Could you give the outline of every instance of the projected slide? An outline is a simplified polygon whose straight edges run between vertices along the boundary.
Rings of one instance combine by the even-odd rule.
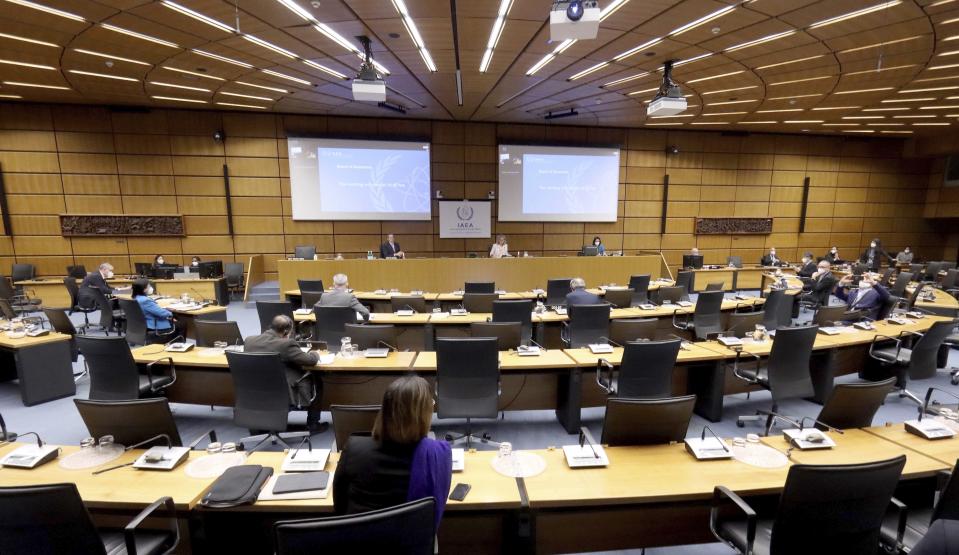
[[[288,141],[293,220],[430,220],[430,164],[429,143],[382,141],[363,141],[290,137]]]
[[[614,148],[547,147],[523,145],[499,145],[499,221],[559,221],[608,222],[616,220],[619,188],[619,150]]]

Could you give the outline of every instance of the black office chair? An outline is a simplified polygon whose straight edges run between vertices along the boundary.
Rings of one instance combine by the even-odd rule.
[[[294,258],[300,259],[311,260],[315,258],[316,252],[315,246],[295,246],[294,253]]]
[[[12,264],[11,279],[14,283],[21,281],[31,280],[35,278],[35,266],[32,264],[24,264]]]
[[[880,284],[886,287],[890,287],[891,279],[895,272],[896,268],[892,266],[885,269],[882,273],[880,280]]]
[[[906,292],[906,288],[913,278],[914,274],[910,272],[900,272],[897,276],[896,280],[889,292],[892,296],[901,298],[905,296]]]
[[[64,284],[70,297],[70,306],[68,312],[71,316],[75,312],[79,312],[83,314],[84,319],[84,323],[80,328],[85,331],[90,325],[89,318],[89,314],[98,310],[95,306],[83,307],[78,304],[79,287],[75,279],[69,277],[64,279]]]
[[[464,293],[462,297],[462,307],[471,313],[491,313],[493,308],[493,303],[498,299],[498,295],[494,293]]]
[[[298,288],[301,294],[306,291],[315,292],[324,292],[325,290],[324,284],[322,279],[297,279]]]
[[[628,289],[607,289],[605,292],[605,300],[615,308],[630,308],[633,302],[634,290],[626,288]]]
[[[909,266],[909,272],[914,276],[918,276],[922,274],[924,268],[924,264],[920,263],[910,263]]]
[[[70,336],[71,359],[73,363],[77,361],[79,352],[75,338],[78,332],[65,310],[61,309],[52,309],[46,308],[43,311],[54,330],[59,333]]]
[[[941,283],[941,289],[945,291],[954,297],[959,296],[959,270],[953,268],[948,270]]]
[[[176,328],[171,325],[164,333],[157,330],[152,330],[148,328],[145,316],[138,302],[134,300],[124,299],[118,299],[119,306],[124,315],[126,323],[125,338],[130,345],[143,345],[155,343],[163,343],[168,339],[172,339],[176,332]]]
[[[0,553],[7,555],[74,554],[124,554],[151,555],[169,553],[178,546],[179,536],[175,507],[171,497],[162,497],[145,508],[122,530],[97,530],[74,483],[62,483],[19,487],[0,487]],[[163,529],[140,530],[140,525],[149,518],[153,522],[163,514],[168,518]]]
[[[764,324],[766,328],[771,330],[783,326],[790,326],[792,322],[793,303],[796,297],[786,294],[785,290],[779,289],[774,289],[769,292],[765,299],[763,308],[764,316]]]
[[[637,341],[626,343],[616,380],[613,379],[614,366],[604,358],[597,360],[596,381],[599,387],[612,396],[634,398],[658,398],[671,396],[673,387],[673,372],[681,345],[681,340],[673,339],[661,341]],[[608,376],[603,376],[603,369],[608,370]]]
[[[261,333],[270,328],[273,318],[278,315],[285,315],[294,321],[293,307],[291,301],[256,301],[256,309],[260,324]]]
[[[930,534],[930,529],[935,522],[940,520],[953,521],[959,520],[959,460],[950,471],[940,471],[937,475],[937,483],[931,505],[909,506],[906,524],[902,534],[899,533],[899,520],[894,513],[888,513],[882,529],[882,541],[888,552],[899,553],[915,553],[918,545],[924,537]],[[936,551],[937,555],[951,552],[947,551]]]
[[[812,321],[815,324],[819,326],[832,326],[844,321],[850,321],[849,311],[846,305],[842,304],[841,305],[821,306],[817,309]]]
[[[119,335],[125,326],[125,316],[122,309],[114,309],[112,303],[99,289],[93,288],[87,288],[87,294],[94,300],[94,304],[99,312],[99,321],[98,326],[108,337],[112,330]]]
[[[489,439],[488,434],[478,438],[472,434],[472,418],[496,418],[498,414],[498,403],[500,392],[500,377],[497,339],[492,337],[476,338],[440,338],[436,340],[437,369],[436,373],[437,415],[439,419],[466,418],[466,428],[463,434],[446,434],[446,440],[456,443],[466,441],[468,450],[474,441],[484,442]]]
[[[492,304],[492,322],[517,322],[521,323],[522,343],[528,345],[532,337],[532,313],[534,304],[532,299],[519,299],[517,300],[494,300]]]
[[[464,293],[468,294],[473,293],[480,293],[491,294],[495,292],[495,282],[465,282],[464,287]]]
[[[565,305],[566,300],[566,296],[570,291],[570,283],[573,278],[556,278],[547,280],[545,305],[550,306],[558,306]]]
[[[686,294],[693,293],[695,285],[694,283],[695,273],[691,269],[677,272],[676,286],[683,287]]]
[[[422,295],[418,295],[414,296],[394,296],[390,299],[393,312],[400,310],[407,310],[411,309],[417,313],[424,313],[428,312],[426,301]]]
[[[244,268],[243,263],[224,263],[224,277],[226,286],[231,296],[236,293],[243,293],[245,289]]]
[[[435,499],[428,497],[387,508],[356,514],[303,520],[279,521],[274,526],[274,536],[277,555],[314,555],[317,551],[317,546],[322,546],[323,551],[331,553],[399,553],[409,555],[432,555],[434,551],[435,533]]]
[[[393,324],[383,325],[344,323],[343,336],[347,336],[351,338],[352,344],[356,344],[358,348],[364,350],[374,348],[396,348],[397,344],[397,333],[396,328]]]
[[[706,285],[705,292],[723,291],[724,287],[724,282],[711,282]]]
[[[609,332],[609,338],[614,342],[622,345],[632,341],[656,339],[659,322],[658,318],[647,318],[645,319],[614,319],[610,321]]]
[[[80,264],[78,265],[70,265],[66,267],[67,276],[76,279],[83,279],[87,274],[87,272],[84,265]]]
[[[146,374],[140,373],[126,339],[122,337],[106,337],[79,335],[75,337],[90,378],[89,400],[132,400],[140,398],[158,396],[176,381],[176,373],[173,358],[164,357],[145,365]],[[161,362],[166,362],[169,368],[169,375],[154,375],[154,367]]]
[[[879,548],[880,531],[884,516],[893,499],[893,495],[906,461],[905,455],[889,460],[861,464],[839,465],[811,465],[797,464],[790,467],[782,494],[774,514],[759,514],[735,493],[722,485],[715,488],[710,517],[710,529],[717,539],[743,554],[759,554],[840,553],[845,555],[876,554]],[[733,507],[738,508],[738,513],[730,512]]]
[[[197,347],[213,347],[215,342],[220,342],[225,343],[230,346],[244,344],[243,338],[237,322],[232,321],[195,320],[196,340]]]
[[[583,347],[593,343],[605,342],[602,338],[609,338],[610,312],[610,304],[603,303],[592,305],[572,305],[568,307],[568,322],[564,322],[561,331],[561,339],[566,347],[571,348]]]
[[[725,294],[721,291],[699,292],[691,321],[688,313],[681,314],[674,312],[673,317],[673,326],[679,330],[692,331],[697,339],[704,340],[710,335],[723,331],[721,315],[721,309]]]
[[[0,276],[0,299],[8,301],[14,311],[20,314],[25,314],[39,311],[42,304],[42,299],[32,297],[21,287],[15,287],[7,277]]]
[[[729,334],[739,338],[743,338],[754,333],[756,325],[764,324],[765,314],[764,310],[754,312],[730,312],[727,316],[727,330]]]
[[[235,398],[233,423],[238,426],[249,429],[251,433],[265,435],[261,441],[271,440],[281,443],[289,449],[289,445],[283,440],[308,436],[308,432],[286,433],[293,389],[298,391],[301,383],[307,381],[312,384],[311,375],[306,374],[294,384],[289,384],[286,375],[286,367],[277,353],[242,353],[227,351],[226,355],[230,373],[233,380]],[[310,403],[315,397],[316,391],[314,386]]]
[[[167,400],[162,398],[150,399],[115,401],[105,401],[73,399],[78,411],[91,437],[113,436],[116,443],[126,446],[135,445],[160,435],[164,435],[168,437],[172,446],[183,446],[182,440]],[[144,448],[154,445],[166,445],[162,439],[142,446]]]
[[[611,447],[664,444],[684,441],[695,405],[696,395],[648,399],[624,398],[620,397],[607,399],[601,442]]]
[[[678,286],[670,286],[660,287],[656,292],[659,304],[665,304],[670,303],[674,304],[682,300],[687,297],[687,291],[685,287],[676,285]]]
[[[727,266],[731,266],[735,268],[743,268],[742,261],[742,256],[727,256]]]
[[[357,433],[371,434],[375,420],[381,408],[381,405],[331,405],[330,409],[335,441],[335,449],[340,452],[344,449],[350,436]]]
[[[890,378],[886,380],[875,382],[836,383],[829,397],[816,419],[838,429],[863,428],[872,426],[872,420],[889,393],[894,389],[896,378]],[[816,424],[816,428],[825,429],[822,425]]]
[[[516,350],[522,343],[522,331],[520,322],[475,322],[470,325],[471,337],[492,337],[497,339],[497,346],[498,350],[503,351]]]
[[[351,307],[331,306],[314,306],[313,308],[316,320],[313,326],[312,340],[326,342],[328,350],[332,352],[339,352],[341,340],[345,335],[344,330],[345,324],[357,322],[355,310]]]
[[[648,298],[650,278],[650,274],[645,274],[641,275],[631,275],[629,279],[628,287],[633,290],[633,296],[632,305],[637,306],[648,302]]]
[[[21,313],[16,312],[12,307],[10,303],[5,299],[0,298],[0,317],[5,318],[9,320],[20,317]]]
[[[939,275],[943,263],[940,261],[930,261],[927,266],[922,280],[933,282],[934,283],[938,281]]]
[[[776,418],[772,413],[778,413],[778,404],[784,400],[811,397],[815,394],[810,372],[810,358],[818,330],[818,325],[791,328],[781,327],[777,329],[770,354],[764,367],[761,363],[761,358],[746,351],[737,351],[734,361],[733,372],[735,376],[751,385],[757,385],[770,391],[772,398],[772,411],[759,411],[753,416],[740,416],[737,420],[737,425],[742,427],[746,421],[757,421],[766,420],[765,431],[767,436]],[[755,369],[746,369],[740,360],[744,354],[755,358]]]
[[[861,377],[869,379],[889,377],[879,373],[890,369],[897,380],[896,387],[900,395],[922,405],[922,400],[907,389],[909,380],[929,379],[936,375],[938,366],[938,351],[957,325],[957,320],[935,321],[925,333],[902,331],[897,339],[877,333],[870,345],[869,356],[878,363],[879,369],[866,368]],[[913,336],[918,337],[909,349],[903,345],[905,339]],[[887,346],[889,340],[895,342],[895,346]]]
[[[301,291],[300,300],[300,304],[301,308],[306,308],[310,309],[317,304],[320,300],[324,293],[325,292],[319,291]]]

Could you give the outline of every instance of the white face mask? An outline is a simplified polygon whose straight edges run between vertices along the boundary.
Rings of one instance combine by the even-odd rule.
[[[145,290],[146,295],[152,295],[154,291],[154,290],[152,286],[148,286]]]
[[[594,245],[597,246],[599,246],[601,243],[601,241],[597,240],[598,241],[594,241]]]
[[[868,289],[872,287],[872,283],[865,280],[861,280],[858,285],[859,288],[863,290]]]
[[[774,251],[770,251],[770,256],[772,257],[776,257],[776,252]]]
[[[870,248],[876,248],[876,243],[871,243],[870,246]]]
[[[107,279],[110,279],[114,277],[114,272],[112,271],[107,271],[106,276]]]
[[[192,264],[192,266],[198,266],[199,262],[195,261],[193,261]]]
[[[837,254],[837,251],[834,249],[830,251],[833,255]]]
[[[157,258],[157,264],[161,264],[160,265],[164,264],[164,260],[163,258],[159,258],[158,260]]]

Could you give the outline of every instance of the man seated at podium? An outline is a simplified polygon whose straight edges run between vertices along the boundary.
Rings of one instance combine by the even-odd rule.
[[[401,249],[400,244],[396,242],[392,233],[387,235],[387,240],[380,247],[380,258],[395,258],[400,259],[405,258],[405,254]]]
[[[604,301],[594,294],[586,291],[586,284],[584,279],[579,277],[571,279],[570,284],[571,292],[566,295],[566,306],[574,305],[602,304]]]
[[[782,266],[785,262],[777,256],[775,247],[770,247],[768,254],[763,256],[760,263],[763,266]]]

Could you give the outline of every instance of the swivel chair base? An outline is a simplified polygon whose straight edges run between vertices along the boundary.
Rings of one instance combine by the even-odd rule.
[[[757,410],[755,415],[739,416],[737,419],[737,427],[744,428],[746,422],[761,422],[765,420],[764,436],[768,436],[774,424],[776,419],[782,420],[789,424],[798,425],[798,423],[794,422],[791,418],[778,415],[778,407],[774,405],[771,411],[761,410]]]
[[[293,448],[284,439],[304,439],[310,436],[310,432],[283,432],[279,433],[271,432],[258,434],[241,438],[237,443],[241,448],[247,442],[257,441],[255,445],[252,449],[243,449],[248,452],[252,452],[258,449],[268,441],[272,444],[280,443],[288,450]]]
[[[468,417],[465,433],[460,433],[450,432],[445,435],[445,440],[452,446],[457,445],[462,443],[466,443],[466,448],[471,449],[474,442],[492,445],[498,448],[501,444],[492,440],[489,433],[484,432],[478,436],[472,433],[471,421]]]

